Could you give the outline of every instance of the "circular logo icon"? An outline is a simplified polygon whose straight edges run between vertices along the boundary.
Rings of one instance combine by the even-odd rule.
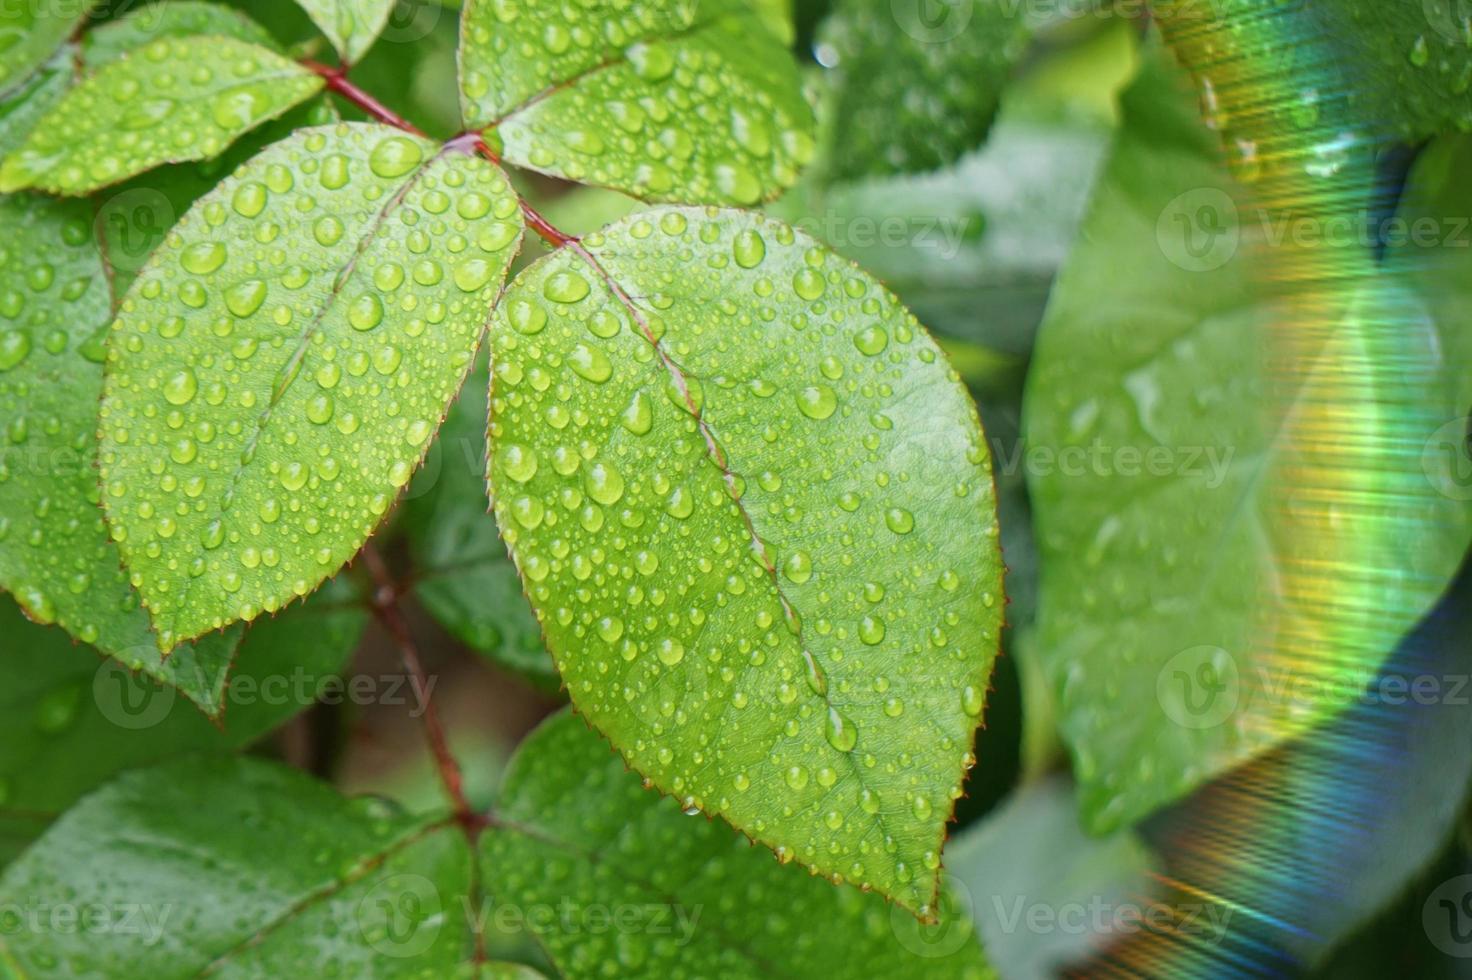
[[[1208,272],[1221,268],[1235,256],[1241,237],[1238,211],[1232,197],[1218,188],[1198,188],[1179,195],[1168,204],[1158,218],[1156,230],[1157,243],[1163,254],[1171,263],[1184,270],[1192,272]]]
[[[1472,500],[1472,443],[1469,439],[1469,420],[1466,416],[1446,422],[1439,427],[1425,443],[1421,458],[1423,471],[1431,485],[1441,494],[1453,500],[1462,501]]]
[[[160,724],[172,710],[177,694],[175,687],[161,684],[144,674],[130,671],[116,660],[109,659],[104,661],[94,675],[92,690],[94,701],[103,717],[120,728],[132,731],[147,729]],[[128,651],[123,653],[122,659],[129,659]]]
[[[115,270],[133,274],[140,269],[174,224],[177,216],[169,199],[159,191],[149,188],[135,188],[110,196],[98,209],[94,224],[97,238],[106,243],[108,259]]]
[[[390,876],[377,883],[358,905],[356,916],[359,928],[371,947],[386,956],[404,958],[422,955],[432,946],[443,924],[443,907],[439,891],[429,879],[417,874],[402,873]]]
[[[1422,908],[1422,923],[1427,936],[1437,949],[1450,956],[1461,958],[1472,957],[1472,874],[1464,874],[1445,881],[1429,895]]]
[[[1179,652],[1168,661],[1157,676],[1157,699],[1167,716],[1179,726],[1190,729],[1205,729],[1215,727],[1226,721],[1237,709],[1240,693],[1239,671],[1234,658],[1223,648],[1202,645]]]
[[[380,34],[380,42],[397,43],[413,43],[426,37],[434,30],[442,15],[444,9],[440,3],[429,0],[400,0],[392,9],[388,20]]]
[[[973,0],[891,0],[890,4],[893,17],[903,32],[915,40],[928,44],[938,44],[947,42],[959,36],[969,24],[973,15]]]
[[[890,911],[891,931],[901,946],[919,957],[933,959],[949,956],[962,948],[974,934],[973,901],[970,891],[959,878],[943,872],[941,876],[938,907],[933,921],[926,922],[916,918],[914,914],[898,905],[892,905]]]
[[[1421,0],[1422,13],[1426,21],[1433,31],[1442,38],[1460,46],[1466,43],[1466,24],[1472,17],[1472,0]]]

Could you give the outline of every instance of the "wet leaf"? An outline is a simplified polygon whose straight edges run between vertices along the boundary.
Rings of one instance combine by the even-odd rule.
[[[45,3],[13,3],[0,10],[0,94],[7,94],[50,58],[96,5],[96,0],[55,0]]]
[[[355,62],[363,56],[379,36],[394,8],[395,0],[296,0],[330,40],[345,62]]]
[[[0,166],[0,191],[8,192],[31,187],[68,195],[83,195],[164,163],[206,159],[220,154],[239,136],[320,92],[324,83],[316,74],[260,46],[225,37],[191,38],[161,38],[101,68],[67,93],[41,120],[21,148]]]
[[[1462,323],[1436,319],[1395,281],[1375,274],[1368,251],[1341,250],[1340,261],[1361,263],[1367,274],[1326,296],[1301,297],[1272,270],[1293,267],[1295,243],[1270,244],[1268,223],[1226,171],[1217,136],[1203,125],[1190,89],[1177,73],[1152,60],[1125,98],[1125,122],[1077,248],[1055,288],[1029,376],[1024,428],[1028,467],[1041,560],[1037,654],[1059,696],[1062,730],[1074,759],[1085,821],[1097,832],[1132,823],[1218,774],[1334,716],[1344,705],[1334,692],[1360,689],[1451,579],[1472,532],[1472,513],[1422,462],[1421,446],[1446,419],[1460,415],[1444,359]],[[1305,307],[1327,326],[1294,352],[1290,369],[1269,362],[1286,325],[1301,323]],[[1354,603],[1318,603],[1310,570],[1353,567]],[[1357,407],[1354,423],[1325,438],[1319,413],[1350,398]]]
[[[168,0],[153,3],[91,29],[82,40],[82,57],[86,68],[93,71],[159,39],[192,37],[204,35],[223,36],[279,52],[279,46],[268,32],[244,13],[216,3],[199,0]]]
[[[164,646],[279,607],[310,591],[352,557],[384,517],[416,469],[471,362],[522,229],[516,201],[499,169],[481,160],[374,124],[305,130],[265,151],[195,204],[138,276],[113,327],[101,421],[101,465],[109,523]]]
[[[211,976],[238,977],[321,975],[453,977],[471,958],[470,918],[459,899],[470,895],[471,862],[465,837],[456,825],[408,815],[386,800],[343,798],[327,786],[284,766],[244,758],[186,759],[123,776],[87,797],[0,876],[0,899],[19,908],[73,902],[132,916],[108,929],[29,928],[0,936],[0,959],[22,976],[47,976],[59,961],[75,976]]]
[[[830,175],[836,179],[933,170],[956,161],[985,140],[1011,72],[1026,50],[1032,32],[1019,4],[996,0],[927,5],[886,0],[840,0],[823,33],[825,49],[836,64]]]
[[[813,121],[792,56],[759,15],[741,0],[658,3],[639,0],[620,9],[582,9],[538,2],[471,1],[464,14],[460,56],[462,102],[467,124],[488,134],[508,161],[570,180],[615,188],[646,200],[748,204],[771,198],[793,183],[813,151]]]
[[[867,275],[780,223],[735,211],[662,209],[633,216],[535,264],[515,281],[492,324],[491,479],[497,517],[574,702],[655,785],[825,874],[871,886],[913,909],[928,909],[934,898],[944,824],[960,787],[996,647],[1002,607],[996,520],[987,450],[971,401],[914,317]]]
[[[102,262],[92,238],[91,208],[84,202],[64,202],[26,195],[0,198],[0,221],[9,236],[0,247],[0,419],[0,587],[13,594],[30,619],[43,624],[57,623],[74,636],[180,689],[203,706],[210,706],[212,688],[232,657],[239,633],[208,638],[165,661],[103,524],[96,470],[96,404],[102,390],[105,329],[110,317],[110,300]]]
[[[778,865],[771,856],[722,824],[682,814],[676,802],[645,790],[581,719],[565,712],[547,722],[524,743],[508,774],[495,827],[483,836],[481,848],[488,893],[497,901],[525,909],[568,902],[573,913],[558,921],[527,920],[563,975],[577,979],[601,976],[606,965],[616,963],[624,976],[791,977],[992,978],[969,921],[945,916],[937,925],[921,926],[910,914],[875,895],[833,886],[794,867]],[[577,928],[583,909],[597,905],[642,910],[644,928],[600,932]]]
[[[220,690],[215,702],[223,715],[217,723],[207,720],[197,707],[165,686],[98,656],[98,651],[79,647],[62,631],[26,623],[8,599],[0,599],[0,627],[8,642],[0,663],[4,693],[0,716],[0,819],[30,815],[48,819],[117,772],[189,753],[223,753],[246,745],[310,706],[354,650],[367,618],[365,611],[349,604],[350,590],[330,585],[307,603],[251,628],[235,653],[229,695]]]

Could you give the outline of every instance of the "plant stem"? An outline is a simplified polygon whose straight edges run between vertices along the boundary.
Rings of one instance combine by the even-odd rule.
[[[577,240],[574,236],[566,235],[554,226],[525,200],[519,197],[520,207],[529,226],[554,248],[559,248]],[[474,143],[475,150],[489,161],[499,166],[502,162],[500,158],[484,139],[477,136]]]
[[[427,134],[387,107],[347,78],[345,68],[336,68],[313,61],[302,61],[303,66],[316,73],[324,79],[329,90],[339,95],[375,119],[385,124],[421,137]]]
[[[398,590],[381,555],[373,544],[369,542],[361,553],[365,566],[376,584],[372,605],[376,616],[398,646],[404,664],[423,699],[423,721],[426,738],[435,758],[440,779],[455,809],[455,817],[473,838],[482,825],[482,820],[474,811],[464,793],[463,776],[458,763],[452,753],[435,704],[431,698],[428,678],[409,629],[398,603]]]

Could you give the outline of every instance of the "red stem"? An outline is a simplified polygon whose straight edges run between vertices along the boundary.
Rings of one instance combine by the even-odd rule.
[[[429,694],[428,678],[406,622],[398,605],[398,590],[381,555],[370,543],[362,551],[363,561],[376,586],[372,604],[376,616],[395,641],[403,661],[423,699],[424,712],[422,716],[426,739],[436,760],[439,777],[454,806],[456,818],[473,838],[483,821],[474,811],[465,795],[463,775],[451,751],[437,708]]]
[[[554,248],[559,248],[577,240],[575,236],[568,235],[560,231],[526,201],[519,198],[520,207],[529,226]],[[477,136],[474,145],[476,151],[492,163],[500,165],[501,159],[483,138]]]
[[[360,88],[346,77],[346,69],[329,66],[307,59],[302,65],[323,78],[329,90],[339,95],[378,121],[421,137],[426,136],[420,129],[384,105],[370,94]]]

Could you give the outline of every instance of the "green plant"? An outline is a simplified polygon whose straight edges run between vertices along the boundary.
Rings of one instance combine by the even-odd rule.
[[[982,972],[975,945],[919,960],[895,936],[937,915],[943,829],[968,767],[1001,623],[1001,569],[987,445],[963,385],[915,318],[873,278],[780,221],[727,208],[772,199],[814,153],[814,124],[777,8],[744,0],[569,7],[472,1],[462,13],[459,89],[467,133],[435,141],[347,78],[384,24],[392,3],[303,3],[344,60],[337,68],[286,53],[241,13],[191,2],[142,9],[87,29],[88,5],[35,6],[22,43],[0,52],[5,79],[37,79],[0,170],[6,244],[0,387],[12,445],[72,461],[66,481],[51,466],[17,467],[0,485],[0,580],[32,622],[54,625],[219,716],[248,622],[279,613],[283,624],[365,547],[376,610],[423,681],[389,570],[370,542],[421,465],[490,328],[489,481],[497,521],[561,679],[577,709],[668,802],[646,795],[573,719],[555,721],[524,748],[494,810],[473,807],[434,712],[425,717],[452,810],[422,818],[352,801],[270,763],[181,763],[142,772],[85,799],[7,872],[6,893],[85,895],[102,905],[167,894],[205,911],[166,944],[30,934],[6,939],[0,959],[19,971],[293,972],[312,959],[431,973],[490,971],[473,915],[421,942],[399,935],[436,905],[487,899],[533,907],[548,883],[587,902],[671,901],[725,909],[734,889],[744,906],[690,950],[645,935],[607,949],[603,937],[534,924],[558,967],[700,958],[713,973],[784,964]],[[88,197],[161,165],[219,158],[235,144],[247,152],[194,194],[145,263],[121,269]],[[670,204],[579,237],[561,232],[512,187],[506,164]],[[832,921],[823,934],[741,940],[742,923],[778,914],[796,897]],[[708,813],[833,884],[771,862],[721,825],[686,827],[678,810]],[[528,228],[552,251],[506,281]],[[333,122],[323,92],[338,94],[369,122]]]

